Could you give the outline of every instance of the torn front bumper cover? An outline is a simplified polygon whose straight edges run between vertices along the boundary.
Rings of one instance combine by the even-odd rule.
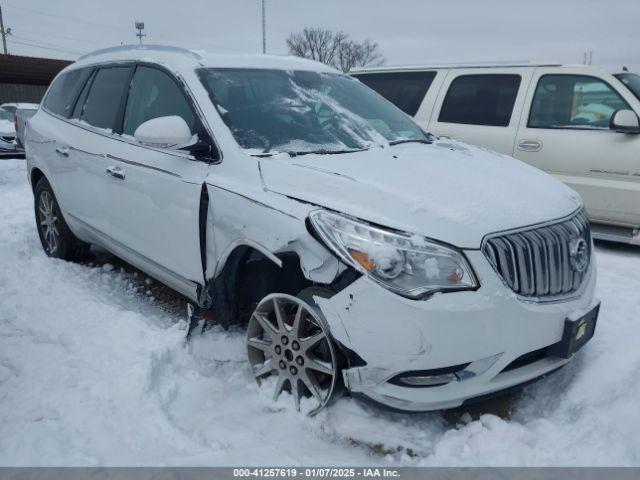
[[[565,320],[579,312],[587,311],[597,303],[593,299],[595,277],[593,267],[576,297],[559,302],[537,303],[520,299],[499,279],[481,252],[469,250],[466,254],[482,282],[478,290],[434,295],[431,299],[420,301],[410,300],[391,293],[365,277],[360,278],[329,299],[315,298],[336,340],[363,359],[366,365],[343,369],[344,384],[355,395],[363,396],[387,407],[405,411],[426,411],[458,407],[472,399],[508,389],[531,381],[564,366],[570,360],[548,354],[547,349],[562,340]]]

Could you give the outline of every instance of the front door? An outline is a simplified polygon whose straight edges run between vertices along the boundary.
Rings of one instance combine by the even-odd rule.
[[[201,124],[185,92],[169,74],[159,68],[139,65],[133,75],[124,113],[120,141],[114,141],[106,157],[108,212],[108,235],[140,256],[147,267],[156,272],[167,283],[186,294],[183,283],[204,283],[200,243],[199,218],[202,187],[209,168],[208,162],[196,159],[186,151],[179,148],[157,148],[141,144],[134,139],[136,129],[145,121],[155,118],[174,115],[182,117],[195,135],[203,136]]]
[[[541,68],[536,70],[527,100],[514,150],[515,157],[553,174],[577,191],[582,197],[592,220],[629,226],[637,228],[640,224],[640,135],[618,133],[609,129],[610,118],[616,110],[625,109],[637,110],[638,102],[629,92],[618,90],[614,85],[615,77],[606,78],[595,76],[580,68],[566,69]]]

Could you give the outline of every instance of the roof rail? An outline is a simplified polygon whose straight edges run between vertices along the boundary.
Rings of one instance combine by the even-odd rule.
[[[456,62],[412,65],[398,65],[374,67],[366,67],[352,70],[353,73],[364,72],[402,70],[419,70],[437,68],[459,69],[460,68],[489,68],[512,67],[523,67],[562,66],[562,63],[552,62],[513,61],[480,61],[478,62]]]
[[[200,55],[191,50],[179,47],[162,45],[148,44],[131,44],[129,45],[124,45],[100,49],[80,56],[77,60],[78,61],[105,54],[124,51],[137,50],[161,52],[168,52],[186,54],[198,60],[203,59]]]

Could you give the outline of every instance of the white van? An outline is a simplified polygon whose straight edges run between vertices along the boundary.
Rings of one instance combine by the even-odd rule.
[[[423,128],[432,133],[485,147],[514,157],[553,174],[579,192],[583,198],[593,224],[593,237],[640,245],[640,129],[638,118],[640,111],[640,76],[624,71],[616,74],[591,66],[565,66],[557,64],[487,64],[382,68],[356,72],[354,76],[400,107],[404,112],[414,117]]]

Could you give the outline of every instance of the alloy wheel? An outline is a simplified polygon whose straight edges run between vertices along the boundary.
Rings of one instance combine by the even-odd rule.
[[[55,200],[49,191],[43,190],[39,198],[38,207],[39,216],[38,220],[41,231],[46,244],[47,253],[52,256],[58,251],[60,238],[58,217],[55,210]]]
[[[335,388],[337,372],[337,366],[334,348],[322,321],[313,308],[299,298],[284,294],[273,294],[263,298],[250,318],[247,331],[247,343],[248,355],[254,377],[259,382],[275,375],[274,401],[279,398],[284,389],[292,395],[296,409],[300,411],[300,399],[305,396],[314,403],[308,415],[313,415],[326,406]]]

